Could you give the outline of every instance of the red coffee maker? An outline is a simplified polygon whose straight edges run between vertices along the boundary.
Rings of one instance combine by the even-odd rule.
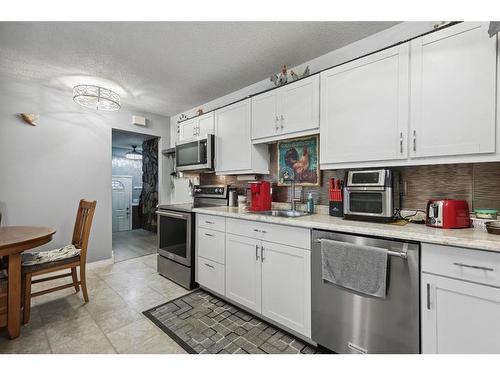
[[[250,198],[249,211],[262,211],[271,210],[272,199],[271,196],[271,184],[266,181],[256,181],[248,183],[248,188],[250,192]]]

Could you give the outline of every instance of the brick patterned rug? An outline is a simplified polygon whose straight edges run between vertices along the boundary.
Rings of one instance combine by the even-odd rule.
[[[197,290],[191,293],[151,309],[142,313],[179,344],[189,353],[226,354],[308,354],[319,353],[320,350],[289,334],[202,290]]]

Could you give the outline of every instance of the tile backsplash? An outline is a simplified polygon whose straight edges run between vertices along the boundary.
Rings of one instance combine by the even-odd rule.
[[[400,172],[402,180],[406,185],[406,194],[402,197],[402,209],[425,209],[428,199],[438,199],[447,198],[467,200],[471,209],[480,208],[500,209],[500,162],[480,163],[398,167],[394,168]],[[330,178],[344,178],[346,170],[324,170],[321,177],[321,186],[315,187],[304,187],[303,191],[305,198],[308,192],[312,192],[316,204],[328,205],[328,182]],[[237,180],[235,176],[217,176],[213,174],[200,174],[200,184],[229,184],[239,187],[243,193],[247,182]],[[270,145],[270,174],[261,176],[260,178],[277,183],[277,172],[276,145]],[[288,202],[288,188],[273,185],[273,202]]]

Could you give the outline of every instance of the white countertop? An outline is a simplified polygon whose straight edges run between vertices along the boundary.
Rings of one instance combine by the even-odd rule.
[[[198,213],[264,222],[293,226],[320,229],[365,235],[369,235],[437,244],[500,252],[500,235],[495,235],[472,229],[441,229],[428,227],[422,224],[408,224],[403,226],[368,222],[347,220],[323,214],[316,214],[294,218],[287,218],[262,215],[241,210],[236,207],[217,207],[195,208],[194,212]]]

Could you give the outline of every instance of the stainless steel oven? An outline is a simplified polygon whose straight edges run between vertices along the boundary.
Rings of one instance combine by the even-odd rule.
[[[173,205],[169,207],[163,207],[157,211],[158,223],[158,272],[188,289],[194,288],[194,278],[192,274],[192,269],[194,262],[194,235],[193,231],[194,223],[194,214],[190,211],[190,207],[186,207],[186,212],[182,211],[183,206],[177,206]]]
[[[196,250],[195,241],[195,214],[192,207],[224,206],[228,206],[228,194],[229,186],[221,185],[196,185],[193,190],[194,196],[193,203],[163,205],[159,205],[157,210],[158,226],[158,272],[163,276],[179,284],[187,289],[191,289],[197,286],[195,279],[195,254]]]
[[[377,221],[391,221],[400,206],[399,177],[397,172],[387,169],[377,169],[375,170],[362,170],[348,171],[346,178],[347,183],[344,189],[344,216],[348,219],[357,219]]]
[[[214,168],[214,134],[207,134],[206,138],[196,140],[192,139],[177,143],[175,148],[176,166],[176,171],[212,171]]]

